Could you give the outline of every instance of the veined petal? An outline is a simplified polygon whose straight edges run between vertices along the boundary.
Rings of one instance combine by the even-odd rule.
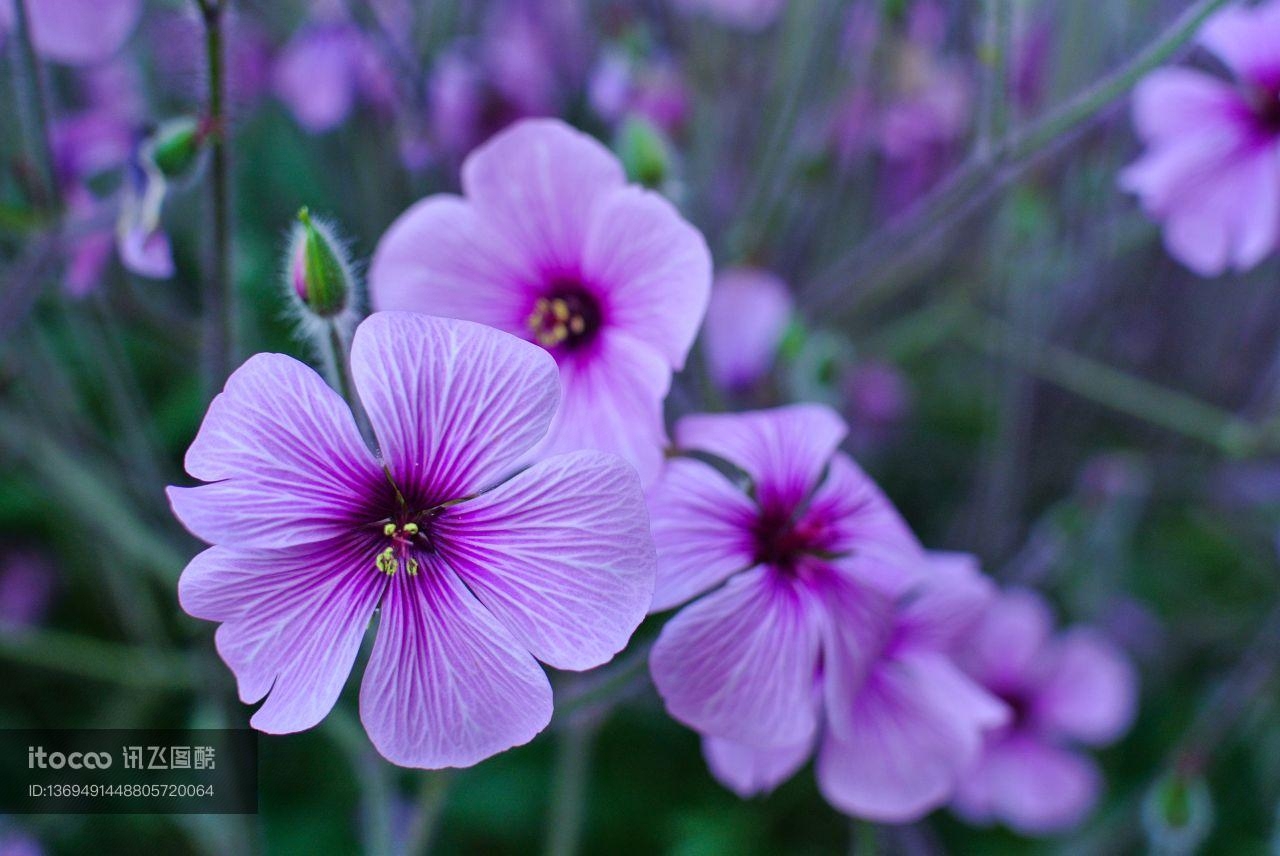
[[[251,703],[268,696],[250,724],[267,733],[289,733],[314,726],[329,712],[341,692],[386,581],[375,569],[373,546],[365,539],[348,537],[284,550],[244,552],[224,547],[213,547],[196,556],[182,573],[178,591],[182,607],[192,616],[223,622],[215,637],[219,652],[236,677],[242,702]]]
[[[530,455],[535,458],[583,449],[593,449],[617,454],[636,468],[644,484],[649,484],[658,475],[667,441],[662,407],[670,385],[671,370],[656,350],[618,330],[604,329],[586,352],[569,355],[560,361],[560,375],[563,392],[561,405],[543,442]]]
[[[712,268],[710,252],[700,232],[682,218],[675,208],[658,193],[628,186],[601,198],[590,224],[583,252],[581,272],[586,281],[596,283],[604,291],[609,322],[659,351],[672,368],[680,370],[706,313],[710,292]]]
[[[483,222],[470,203],[454,195],[435,195],[415,204],[397,219],[380,240],[370,267],[369,280],[372,302],[377,310],[404,310],[475,321],[515,333],[524,332],[530,298],[525,289],[538,281],[538,274],[524,254]]]
[[[682,450],[699,451],[715,455],[740,468],[754,481],[760,504],[797,502],[810,494],[848,430],[834,410],[822,405],[800,404],[753,412],[733,414],[699,414],[685,417],[676,426],[676,442]]]
[[[678,458],[668,462],[648,496],[654,540],[657,551],[657,579],[652,607],[654,611],[669,609],[720,584],[732,574],[746,569],[754,563],[750,527],[757,513],[755,506],[744,493],[711,466],[697,460]]]
[[[472,595],[447,565],[424,555],[419,575],[395,574],[387,587],[377,637],[360,692],[360,716],[374,745],[385,758],[398,765],[431,769],[469,766],[505,750],[528,742],[548,724],[553,710],[550,684],[531,654]]]
[[[790,746],[812,737],[818,721],[813,694],[822,624],[821,608],[807,589],[780,578],[768,568],[757,568],[732,578],[726,585],[686,607],[666,624],[650,655],[650,667],[657,688],[671,716],[702,733],[764,748]]]
[[[516,465],[518,459],[544,435],[556,408],[559,391],[554,362],[544,350],[498,330],[469,322],[401,312],[382,312],[368,317],[355,332],[351,356],[353,379],[378,439],[383,457],[399,489],[422,507],[460,498],[491,485]]]
[[[769,793],[796,773],[813,753],[813,740],[805,740],[790,746],[771,749],[758,749],[748,745],[713,737],[704,737],[702,741],[703,755],[714,777],[722,784],[743,799]]]
[[[468,156],[462,170],[462,183],[467,197],[493,228],[544,271],[579,272],[582,250],[600,199],[626,185],[622,165],[601,143],[556,119],[533,119],[520,122],[490,139]]]
[[[983,731],[1001,723],[1007,714],[1005,707],[962,674],[944,657],[936,655],[911,655],[880,664],[852,703],[854,728],[846,734],[827,733],[819,753],[817,771],[821,791],[830,803],[848,814],[881,822],[899,823],[916,819],[949,800],[959,776],[975,761],[981,748]]]
[[[653,591],[654,556],[644,499],[635,470],[615,456],[589,451],[557,456],[537,464],[494,490],[448,509],[435,523],[439,552],[481,602],[535,657],[556,668],[582,670],[602,664],[623,648],[647,611]]]
[[[215,483],[194,488],[169,487],[168,493],[174,512],[192,533],[211,543],[233,544],[238,548],[278,548],[321,541],[348,532],[372,493],[385,479],[361,437],[347,404],[312,370],[296,360],[280,354],[258,354],[231,375],[223,392],[215,397],[186,456],[186,469],[194,478]]]
[[[899,611],[899,632],[908,640],[907,644],[944,652],[950,651],[964,641],[996,597],[997,591],[995,583],[982,574],[974,557],[966,554],[932,552],[928,554],[930,572],[920,588]]]

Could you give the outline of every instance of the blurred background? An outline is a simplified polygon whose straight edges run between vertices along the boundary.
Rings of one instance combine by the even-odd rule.
[[[1140,714],[1128,737],[1098,753],[1107,788],[1089,821],[1067,834],[1038,840],[964,824],[944,810],[905,828],[852,823],[827,806],[805,773],[766,798],[742,802],[708,775],[694,734],[668,719],[635,660],[597,676],[555,676],[559,694],[580,700],[534,742],[467,770],[430,775],[381,763],[354,718],[354,692],[313,732],[261,739],[259,816],[0,816],[0,853],[134,853],[141,843],[165,853],[356,853],[383,839],[402,849],[431,831],[439,853],[537,852],[580,809],[585,853],[1119,853],[1191,845],[1212,853],[1276,853],[1280,782],[1278,513],[1280,509],[1280,264],[1270,258],[1248,273],[1202,279],[1177,263],[1117,176],[1141,151],[1128,113],[1131,85],[1162,61],[1217,69],[1193,40],[1196,23],[1224,3],[1180,0],[738,0],[402,0],[125,2],[79,42],[42,35],[41,17],[4,0],[0,153],[0,727],[228,727],[248,724],[207,625],[179,611],[175,580],[199,546],[169,515],[162,487],[187,481],[180,463],[212,392],[205,283],[229,270],[235,317],[226,345],[231,366],[262,349],[310,357],[285,310],[284,241],[301,205],[327,216],[365,260],[390,221],[422,195],[458,189],[458,165],[472,147],[520,116],[557,115],[613,146],[634,179],[666,193],[707,237],[720,271],[746,267],[771,272],[790,293],[789,322],[764,377],[724,390],[700,358],[675,383],[669,414],[815,400],[835,405],[852,425],[851,449],[931,548],[973,552],[997,580],[1041,589],[1065,623],[1093,624],[1125,649],[1142,675]],[[557,802],[556,769],[589,762],[583,801]],[[211,82],[205,17],[216,22],[225,63]],[[564,725],[596,734],[590,745],[562,752]],[[661,617],[641,627],[638,643],[656,634]]]

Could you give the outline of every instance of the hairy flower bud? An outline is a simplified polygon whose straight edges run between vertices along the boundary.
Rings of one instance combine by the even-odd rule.
[[[298,222],[294,227],[288,254],[288,282],[304,306],[314,315],[328,319],[338,316],[351,306],[354,287],[354,277],[341,243],[327,224],[312,218],[308,209],[303,207],[298,214]]]

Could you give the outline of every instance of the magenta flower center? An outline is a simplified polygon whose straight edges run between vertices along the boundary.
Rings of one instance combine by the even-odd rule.
[[[390,577],[403,570],[410,576],[416,576],[421,568],[417,556],[421,554],[430,554],[435,552],[431,534],[432,522],[439,513],[439,509],[413,513],[402,507],[379,524],[385,548],[375,558],[376,569]]]
[[[1263,132],[1270,135],[1280,135],[1280,85],[1274,86],[1256,87],[1251,93],[1250,101],[1253,109],[1255,119]]]
[[[571,283],[553,283],[547,295],[538,299],[526,322],[537,343],[548,349],[562,347],[570,350],[580,348],[594,340],[601,326],[602,314],[599,300],[580,285]]]
[[[768,565],[789,573],[796,572],[802,558],[822,554],[827,540],[825,527],[807,518],[797,519],[794,510],[776,507],[762,509],[751,529],[754,545],[754,563]]]
[[[996,690],[993,692],[1000,700],[1006,704],[1010,711],[1010,715],[1006,728],[1011,731],[1019,729],[1026,724],[1030,717],[1032,706],[1031,700],[1024,691],[1012,689]]]

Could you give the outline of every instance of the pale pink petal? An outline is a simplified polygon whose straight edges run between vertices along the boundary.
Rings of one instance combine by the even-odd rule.
[[[416,204],[398,218],[379,241],[369,271],[370,296],[376,310],[405,310],[475,321],[512,332],[525,332],[532,291],[526,293],[530,285],[540,282],[540,275],[518,248],[512,246],[499,233],[486,226],[470,204],[457,196],[435,195]]]
[[[292,358],[278,354],[258,354],[231,375],[223,392],[214,399],[185,458],[187,473],[210,484],[192,488],[170,487],[168,493],[174,512],[191,532],[210,543],[234,544],[239,548],[275,548],[317,542],[349,531],[353,524],[363,522],[368,497],[386,480],[361,437],[346,403],[311,369]]]
[[[1212,51],[1244,81],[1255,85],[1273,86],[1280,82],[1280,57],[1275,48],[1280,42],[1280,6],[1274,2],[1264,2],[1254,6],[1235,4],[1224,9],[1208,20],[1200,30],[1199,41]]]
[[[975,629],[961,656],[962,663],[983,685],[998,691],[1023,689],[1034,677],[1034,669],[1049,639],[1053,626],[1053,617],[1048,605],[1041,596],[1031,590],[1017,588],[1008,590],[994,600]]]
[[[810,592],[768,569],[760,568],[738,575],[721,588],[686,607],[666,624],[651,653],[650,666],[656,687],[673,717],[701,733],[762,747],[788,746],[809,738],[818,724],[813,694],[822,624],[821,608]]]
[[[981,619],[997,595],[996,585],[979,570],[976,559],[968,554],[931,552],[929,556],[930,572],[917,593],[903,606],[899,619],[901,633],[909,637],[912,644],[947,652],[968,641],[967,637]]]
[[[617,457],[594,452],[564,454],[542,462],[480,497],[449,508],[434,524],[438,551],[486,608],[536,657],[555,668],[581,670],[602,664],[623,648],[648,610],[653,590],[654,556],[644,499],[635,471]]]
[[[603,198],[597,206],[583,245],[580,273],[584,281],[597,284],[604,294],[604,310],[609,324],[625,331],[656,349],[674,370],[683,368],[686,357],[706,312],[710,291],[712,266],[710,253],[700,232],[683,219],[670,203],[657,193],[629,186]]]
[[[54,61],[74,65],[89,65],[105,61],[119,51],[134,30],[142,12],[142,0],[29,0],[25,1],[35,48],[45,57]],[[12,29],[15,21],[14,0],[0,0],[0,29]]]
[[[668,462],[649,495],[652,528],[658,558],[656,587],[652,607],[654,611],[669,609],[721,583],[732,574],[746,569],[755,563],[750,529],[759,512],[744,492],[706,463],[678,457]]]
[[[195,617],[222,622],[216,637],[219,652],[236,677],[242,702],[252,703],[267,695],[267,700],[251,719],[253,727],[269,733],[289,733],[312,727],[328,714],[347,679],[386,580],[374,563],[375,550],[369,540],[349,537],[282,550],[244,552],[224,547],[213,547],[196,556],[183,572],[177,592],[183,609]]]
[[[684,417],[676,426],[676,444],[683,450],[704,452],[721,458],[743,470],[755,484],[761,505],[798,502],[813,490],[847,431],[839,416],[827,406],[798,404],[762,411],[731,414],[701,414]]]
[[[813,740],[800,741],[793,746],[769,749],[758,749],[744,744],[707,736],[702,741],[703,755],[713,776],[722,784],[744,799],[769,793],[797,772],[809,758],[813,750]]]
[[[432,769],[469,766],[505,750],[528,742],[549,723],[552,711],[552,694],[549,682],[534,658],[443,564],[426,556],[418,576],[393,575],[383,600],[378,635],[360,691],[360,715],[373,744],[384,757],[397,765]]]
[[[899,823],[914,820],[948,801],[961,774],[975,761],[981,748],[983,731],[1002,721],[1007,713],[1001,704],[970,681],[943,656],[921,654],[881,664],[853,702],[855,729],[845,736],[828,733],[818,754],[817,773],[821,792],[832,805],[848,814],[880,822]]]
[[[859,696],[869,675],[882,658],[892,653],[899,620],[895,597],[875,586],[862,583],[835,568],[827,566],[825,573],[817,577],[821,581],[818,590],[830,620],[824,625],[822,690],[828,730],[837,735],[849,735],[860,726],[854,719],[855,709],[850,701]]]
[[[1190,68],[1170,67],[1156,70],[1142,80],[1135,89],[1133,97],[1133,118],[1136,130],[1148,143],[1166,142],[1175,144],[1188,136],[1203,133],[1207,124],[1237,121],[1247,107],[1239,91],[1223,80]]]
[[[593,449],[617,454],[636,468],[644,484],[650,484],[660,471],[667,440],[663,417],[663,403],[670,385],[670,368],[656,351],[620,330],[601,329],[589,350],[567,354],[559,363],[563,392],[561,404],[544,441],[531,455],[537,457],[584,449]]]
[[[769,272],[750,269],[735,269],[717,275],[711,294],[703,336],[708,369],[715,383],[729,390],[740,390],[752,386],[770,370],[791,317],[793,302],[785,283]]]
[[[1102,777],[1093,762],[1082,755],[1042,743],[1024,735],[1015,735],[998,741],[987,749],[980,762],[963,777],[953,806],[960,815],[978,821],[999,819],[1021,833],[1031,835],[1051,834],[1068,830],[1083,821],[1093,806],[1102,787]]]
[[[1052,643],[1045,653],[1042,682],[1038,687],[1034,705],[1034,715],[1038,727],[1087,743],[1097,745],[1112,742],[1128,729],[1135,714],[1138,679],[1135,670],[1123,653],[1112,643],[1093,630],[1078,628],[1066,632]]]
[[[460,498],[493,484],[515,466],[519,458],[544,435],[557,406],[559,391],[554,361],[544,350],[495,329],[470,322],[402,312],[380,312],[369,317],[357,328],[350,357],[354,382],[378,439],[382,456],[398,486],[418,508]]]
[[[622,165],[602,144],[556,119],[525,120],[496,135],[468,156],[462,170],[462,182],[466,195],[482,217],[544,272],[579,273],[583,247],[600,202],[626,184]]]

